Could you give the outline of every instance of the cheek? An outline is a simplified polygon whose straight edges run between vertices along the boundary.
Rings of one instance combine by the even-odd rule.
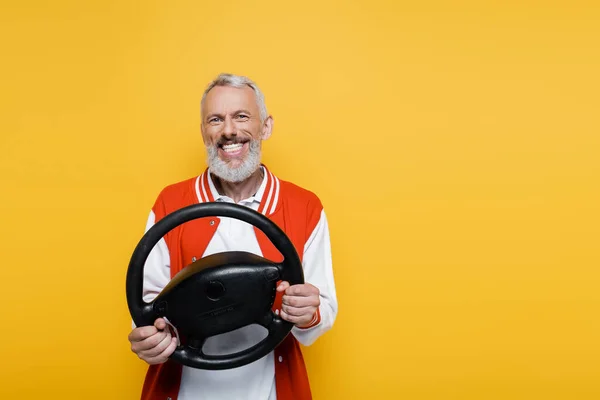
[[[208,127],[202,134],[203,139],[205,144],[208,145],[214,145],[219,139],[221,135],[220,136],[219,130],[214,127]]]
[[[255,138],[259,138],[262,134],[262,127],[260,123],[258,122],[247,122],[245,123],[240,123],[237,127],[240,132],[243,132]]]

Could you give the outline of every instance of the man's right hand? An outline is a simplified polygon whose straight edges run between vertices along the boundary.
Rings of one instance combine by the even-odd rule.
[[[136,328],[132,330],[128,337],[131,344],[131,350],[141,359],[151,365],[164,363],[175,350],[177,346],[177,338],[172,336],[164,318],[159,318],[155,321],[153,326],[145,326]]]

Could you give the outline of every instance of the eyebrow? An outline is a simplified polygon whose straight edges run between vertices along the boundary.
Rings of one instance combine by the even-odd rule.
[[[249,111],[245,109],[241,109],[234,112],[233,111],[233,115],[237,115],[242,113],[250,115],[252,115],[253,114]],[[219,113],[210,113],[212,114],[208,114],[205,118],[206,121],[213,117],[223,117],[223,114]]]
[[[218,116],[216,117],[220,117],[223,115],[216,113],[212,113],[210,114],[209,114],[205,116],[205,120],[207,120],[213,117]]]

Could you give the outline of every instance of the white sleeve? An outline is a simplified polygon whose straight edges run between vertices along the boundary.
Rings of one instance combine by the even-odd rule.
[[[155,246],[150,253],[148,258],[145,263],[144,272],[143,297],[144,301],[149,302],[155,298],[170,281],[170,257],[168,248],[164,236]],[[151,210],[147,223],[145,233],[155,224],[155,215]]]
[[[338,308],[334,278],[333,273],[331,249],[329,230],[326,216],[323,210],[319,221],[305,245],[303,260],[305,282],[313,285],[319,289],[320,293],[320,305],[319,309],[320,319],[319,323],[309,328],[303,328],[293,327],[292,333],[300,343],[306,346],[310,345],[316,341],[322,334],[331,329],[337,316]]]
[[[151,302],[162,290],[170,282],[170,258],[169,251],[164,238],[161,238],[151,251],[145,263],[144,270],[143,288],[142,297],[145,302]],[[148,218],[145,230],[146,233],[155,223],[155,214],[151,211]],[[135,329],[135,324],[132,325]]]

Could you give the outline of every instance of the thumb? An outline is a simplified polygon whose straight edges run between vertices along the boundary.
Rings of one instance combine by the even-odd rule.
[[[277,287],[277,292],[282,292],[286,290],[286,289],[290,287],[290,284],[286,281],[281,281]]]
[[[164,319],[163,318],[159,318],[155,320],[154,325],[158,330],[162,330],[166,328],[167,325]]]

